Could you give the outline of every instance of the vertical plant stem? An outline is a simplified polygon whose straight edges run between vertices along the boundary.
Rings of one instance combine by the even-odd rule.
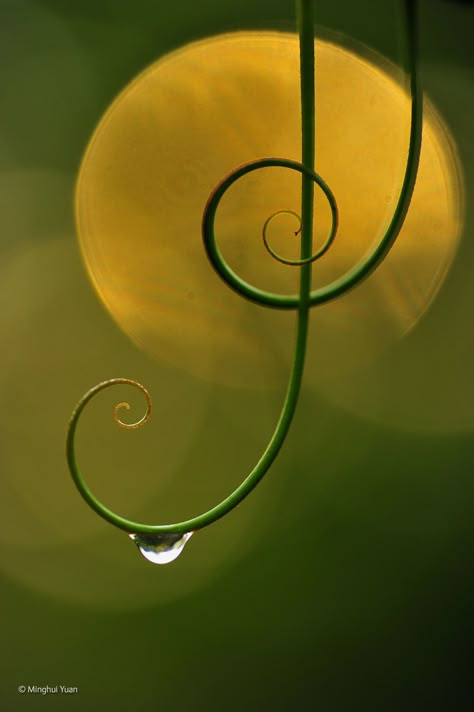
[[[302,155],[301,162],[307,169],[314,170],[315,160],[315,66],[313,0],[297,0],[297,20],[299,35],[300,61],[301,126],[302,140]],[[310,312],[309,298],[311,290],[312,264],[305,264],[300,269],[300,279],[297,336],[293,384],[296,390],[295,397],[295,402],[301,385],[304,367]],[[301,208],[301,259],[305,259],[312,254],[314,188],[314,182],[308,175],[302,174]]]

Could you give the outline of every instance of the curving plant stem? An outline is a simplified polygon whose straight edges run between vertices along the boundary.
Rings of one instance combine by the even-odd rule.
[[[216,521],[237,506],[255,487],[269,469],[280,451],[291,424],[298,400],[304,368],[310,309],[314,305],[324,303],[346,292],[364,279],[378,266],[393,244],[404,222],[415,184],[421,145],[422,121],[422,94],[417,71],[417,0],[402,0],[405,15],[407,38],[407,69],[410,75],[411,101],[411,124],[408,156],[405,175],[396,209],[385,234],[375,249],[350,271],[327,286],[311,292],[312,263],[326,252],[335,237],[338,223],[337,205],[331,191],[322,178],[314,171],[315,149],[315,70],[313,0],[296,0],[300,51],[301,116],[302,126],[302,163],[282,158],[264,158],[239,167],[221,181],[212,193],[205,207],[202,226],[204,247],[211,264],[228,285],[242,296],[259,304],[275,308],[297,310],[297,328],[294,360],[282,409],[274,432],[260,459],[245,480],[225,499],[207,512],[193,518],[174,524],[150,525],[131,521],[111,511],[98,500],[84,481],[75,457],[75,433],[79,418],[86,404],[101,390],[119,384],[128,384],[138,387],[145,395],[148,404],[147,413],[138,423],[127,425],[118,420],[123,427],[137,427],[147,420],[151,411],[151,400],[146,389],[133,380],[120,378],[102,382],[86,393],[75,408],[70,421],[66,443],[66,451],[70,472],[82,497],[100,516],[124,531],[135,534],[178,534],[195,531]],[[285,167],[302,173],[301,228],[301,249],[300,260],[286,261],[300,269],[299,293],[295,295],[282,295],[270,293],[254,287],[243,280],[227,265],[218,248],[214,232],[214,220],[220,200],[229,187],[243,175],[264,167]],[[333,223],[329,236],[321,249],[312,256],[314,182],[320,186],[328,199],[331,208]],[[268,250],[265,233],[270,217],[264,225],[264,240]],[[116,421],[118,408],[129,406],[123,403],[115,408]]]

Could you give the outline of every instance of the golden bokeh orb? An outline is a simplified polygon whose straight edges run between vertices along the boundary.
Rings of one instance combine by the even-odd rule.
[[[86,151],[77,184],[76,207],[80,246],[90,276],[106,308],[125,333],[150,355],[201,377],[240,387],[274,385],[291,355],[295,316],[251,304],[230,290],[214,272],[205,255],[201,234],[202,212],[211,191],[222,178],[240,164],[267,156],[301,160],[298,36],[291,33],[238,32],[193,43],[158,60],[122,91],[100,122]],[[324,39],[316,41],[316,169],[333,191],[339,207],[340,225],[334,245],[313,267],[313,287],[320,286],[345,273],[382,236],[392,216],[404,176],[410,125],[410,102],[403,76],[375,54],[360,53]],[[455,253],[460,231],[462,190],[453,141],[432,105],[426,101],[422,152],[417,184],[405,225],[387,259],[367,281],[342,298],[315,310],[306,377],[313,383],[330,382],[342,370],[364,363],[414,326],[436,294]],[[260,232],[268,216],[279,210],[300,211],[301,176],[286,168],[260,169],[238,181],[223,198],[216,220],[216,233],[224,256],[236,273],[260,288],[293,294],[298,288],[299,269],[279,263],[264,248]],[[273,220],[268,235],[273,248],[290,259],[299,257],[299,239],[295,235],[295,218],[288,213]],[[322,245],[330,227],[330,211],[323,193],[315,187],[314,245]]]

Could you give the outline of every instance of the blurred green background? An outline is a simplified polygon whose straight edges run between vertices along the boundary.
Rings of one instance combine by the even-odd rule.
[[[65,463],[63,437],[71,409],[86,388],[109,376],[133,377],[147,385],[155,399],[154,424],[134,433],[117,432],[109,415],[117,394],[106,395],[94,406],[80,435],[81,463],[97,494],[124,514],[147,521],[189,517],[225,497],[255,462],[272,429],[284,388],[261,392],[241,391],[203,382],[148,359],[113,324],[90,287],[76,244],[72,206],[74,183],[80,160],[94,127],[113,98],[141,70],[164,53],[195,39],[234,29],[293,29],[292,0],[180,3],[110,0],[0,0],[0,112],[1,328],[0,411],[2,651],[0,707],[5,710],[50,709],[185,710],[470,710],[473,626],[474,444],[473,227],[471,205],[474,176],[472,5],[423,0],[422,5],[423,67],[426,89],[452,131],[464,169],[465,226],[455,263],[436,301],[413,332],[332,396],[305,388],[290,437],[275,467],[249,500],[221,522],[195,536],[180,559],[169,567],[154,567],[141,558],[132,543],[93,514],[74,491]],[[396,0],[322,0],[315,5],[318,23],[368,44],[396,62],[401,48]],[[77,685],[76,695],[18,694],[18,685]]]

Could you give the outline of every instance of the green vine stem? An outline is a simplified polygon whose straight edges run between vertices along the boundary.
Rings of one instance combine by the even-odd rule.
[[[119,420],[117,412],[120,407],[130,408],[126,402],[115,407],[114,417],[122,427],[137,427],[146,422],[151,412],[151,400],[147,390],[140,384],[129,379],[117,378],[100,383],[86,393],[75,408],[70,421],[66,441],[67,460],[72,477],[82,497],[99,515],[122,530],[134,534],[176,535],[195,531],[211,524],[235,508],[255,487],[269,469],[280,451],[290,427],[298,399],[304,368],[310,308],[329,301],[347,292],[363,280],[377,267],[387,254],[401,229],[408,210],[416,179],[421,148],[422,126],[422,93],[418,73],[418,27],[417,18],[418,4],[416,0],[402,0],[406,27],[406,68],[410,77],[411,105],[411,126],[406,170],[398,201],[391,221],[379,244],[347,273],[323,288],[311,291],[312,262],[323,255],[331,244],[337,232],[338,216],[336,201],[330,189],[314,169],[315,137],[315,78],[313,0],[296,0],[300,51],[300,75],[302,131],[302,163],[282,158],[263,158],[238,167],[222,180],[213,191],[204,210],[202,227],[204,247],[211,264],[226,283],[240,295],[258,304],[279,309],[297,309],[297,328],[294,360],[282,409],[274,432],[260,459],[247,477],[227,498],[205,513],[179,523],[159,525],[149,525],[132,521],[112,512],[97,499],[85,482],[79,469],[75,454],[75,434],[79,418],[86,404],[99,392],[114,385],[125,384],[137,387],[144,393],[148,405],[146,415],[136,423],[128,425]],[[300,259],[292,261],[285,260],[272,251],[266,240],[266,228],[273,215],[264,223],[263,234],[265,245],[276,259],[300,267],[299,293],[295,295],[280,295],[261,290],[244,281],[227,265],[218,248],[214,232],[214,221],[220,200],[231,185],[241,177],[253,171],[269,167],[286,167],[302,174],[301,218],[290,210],[300,221],[301,241]],[[329,202],[332,215],[331,231],[322,248],[312,255],[313,196],[314,182],[322,189]]]

